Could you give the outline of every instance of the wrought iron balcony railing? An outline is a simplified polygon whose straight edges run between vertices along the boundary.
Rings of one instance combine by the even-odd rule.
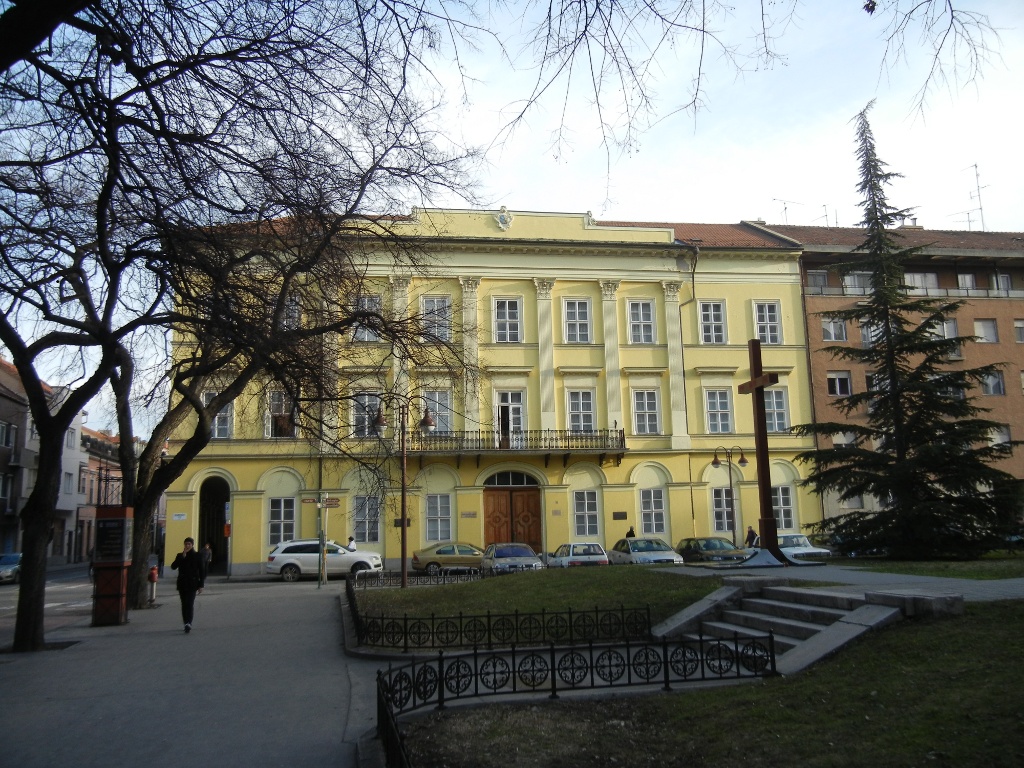
[[[474,453],[496,451],[553,452],[622,452],[626,450],[624,429],[606,429],[587,432],[564,430],[531,430],[515,432],[503,432],[492,430],[436,432],[424,435],[414,431],[409,434],[408,450],[412,452],[433,453]]]

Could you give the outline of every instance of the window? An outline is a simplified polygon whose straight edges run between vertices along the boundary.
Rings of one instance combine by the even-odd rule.
[[[495,341],[499,343],[518,343],[522,342],[521,309],[519,299],[495,299]]]
[[[591,336],[590,325],[591,321],[589,300],[583,299],[567,299],[564,304],[565,322],[565,343],[591,343]]]
[[[998,333],[997,324],[995,319],[976,319],[974,322],[974,333],[979,343],[998,343]]]
[[[852,382],[850,372],[827,372],[827,391],[830,396],[845,397],[852,394]]]
[[[374,342],[379,341],[379,336],[375,327],[379,319],[366,317],[366,322],[360,322],[355,325],[353,339],[359,342]],[[361,314],[374,315],[379,317],[381,313],[382,301],[380,295],[358,296],[357,303],[357,311]]]
[[[593,392],[589,390],[568,390],[567,395],[568,400],[569,428],[571,432],[580,433],[589,433],[594,431],[594,411]]]
[[[994,428],[993,429],[990,434],[990,445],[998,445],[1003,443],[1007,443],[1011,441],[1011,435],[1009,426],[1001,425]]]
[[[957,322],[955,318],[944,320],[941,326],[937,328],[937,334],[940,338],[947,339],[955,339],[959,336]],[[958,358],[962,357],[961,347],[958,343],[955,348],[949,355],[949,357]]]
[[[700,306],[701,322],[701,338],[703,344],[726,344],[726,332],[724,302],[714,301],[716,302],[701,302]]]
[[[72,493],[74,490],[74,474],[66,471],[63,475],[64,480],[63,487],[63,491],[66,493]]]
[[[232,403],[227,403],[214,417],[211,424],[211,437],[215,439],[225,439],[231,437],[232,423]],[[212,401],[218,396],[219,392],[211,391],[203,392],[202,401],[204,406],[209,406]]]
[[[295,416],[292,398],[285,391],[273,390],[268,393],[268,409],[265,415],[265,438],[294,438],[296,434]]]
[[[294,330],[299,328],[301,323],[301,306],[298,297],[294,296],[287,296],[284,309],[282,316],[281,325],[283,330]]]
[[[424,296],[423,301],[423,321],[424,333],[428,338],[443,341],[450,341],[452,319],[450,298],[446,296]]]
[[[374,424],[377,414],[380,409],[380,396],[376,393],[359,393],[354,396],[352,415],[353,435],[357,437],[377,437]]]
[[[354,539],[358,542],[379,542],[380,512],[380,498],[368,496],[355,496],[354,503],[355,522],[354,527]]]
[[[7,502],[11,497],[13,486],[13,474],[4,474],[0,476],[0,514],[7,512]]]
[[[78,482],[78,493],[83,494],[87,492],[88,467],[84,464],[79,465]]]
[[[1001,292],[1009,292],[1012,288],[1012,280],[1010,275],[1006,273],[996,273],[994,276],[994,289]]]
[[[908,272],[904,274],[904,283],[907,287],[909,294],[921,295],[926,294],[929,289],[938,289],[938,274],[929,272]]]
[[[778,433],[787,432],[789,428],[786,391],[782,389],[764,389],[764,399],[766,415],[766,428],[769,433]]]
[[[270,515],[269,544],[275,546],[283,541],[293,540],[296,536],[295,525],[295,498],[270,498]]]
[[[1003,374],[999,370],[986,375],[982,380],[981,384],[982,388],[983,395],[1006,395]]]
[[[7,447],[14,447],[16,444],[16,432],[17,428],[15,425],[5,422],[0,422],[0,446]]]
[[[756,302],[755,307],[756,334],[762,344],[782,344],[781,310],[779,302]]]
[[[1014,322],[1015,335],[1015,339],[1017,343],[1024,343],[1024,319],[1015,319]]]
[[[76,431],[73,428],[68,430],[66,434],[66,438],[65,447],[71,449],[75,448]]]
[[[771,488],[771,495],[773,511],[778,529],[790,529],[794,528],[794,514],[792,492],[792,486],[775,486]]]
[[[847,341],[847,335],[846,324],[844,320],[838,319],[822,318],[822,337],[824,341]]]
[[[634,390],[633,394],[634,414],[634,433],[638,435],[648,434],[653,435],[659,434],[658,399],[656,390]]]
[[[633,300],[628,302],[628,308],[630,328],[630,344],[651,344],[655,343],[654,324],[654,303],[650,300]]]
[[[716,532],[730,532],[734,530],[734,512],[732,494],[732,488],[712,488],[713,500],[714,524]]]
[[[957,280],[958,288],[965,290],[971,290],[976,289],[976,277],[974,273],[957,273]]]
[[[864,505],[863,496],[858,494],[841,501],[840,506],[845,509],[863,509]]]
[[[665,516],[664,489],[641,489],[640,494],[641,520],[643,534],[654,534],[665,533]]]
[[[809,270],[807,273],[807,286],[812,288],[821,289],[827,287],[828,283],[828,275],[827,271],[821,270]]]
[[[733,431],[731,415],[731,401],[730,390],[725,389],[717,390],[705,390],[705,399],[707,415],[708,433],[729,433]]]
[[[452,403],[452,393],[448,390],[426,390],[423,394],[425,408],[429,409],[435,425],[434,434],[451,434],[454,430]]]
[[[427,523],[427,541],[447,541],[451,539],[451,496],[447,494],[427,494],[426,499]]]
[[[574,491],[574,512],[575,532],[576,536],[598,536],[598,518],[597,495],[596,491]]]
[[[871,291],[871,273],[867,272],[854,272],[843,276],[842,280],[845,293],[857,295],[865,295]]]
[[[878,324],[868,321],[862,321],[860,326],[862,347],[869,348],[875,345],[881,339],[882,333],[882,328]]]

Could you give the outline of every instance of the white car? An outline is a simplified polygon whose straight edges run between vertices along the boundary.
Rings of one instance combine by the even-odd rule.
[[[677,553],[665,542],[661,539],[656,537],[629,537],[619,540],[608,552],[609,559],[612,565],[623,564],[659,564],[682,565],[686,564],[683,557]]]
[[[296,581],[303,576],[317,576],[319,569],[319,539],[304,539],[281,542],[268,556],[266,569],[268,574],[280,574],[284,581]],[[324,544],[327,576],[335,576],[364,571],[383,571],[383,564],[379,553],[368,551],[358,551],[352,552],[336,542],[329,540]]]
[[[833,555],[830,550],[812,545],[805,534],[779,534],[778,539],[779,547],[782,553],[788,557],[796,559],[805,558],[827,557]],[[760,537],[756,537],[754,544],[753,552],[760,548]]]
[[[563,544],[554,552],[549,555],[547,561],[548,567],[553,568],[600,565],[609,565],[609,559],[605,550],[600,544],[589,542],[573,542]]]

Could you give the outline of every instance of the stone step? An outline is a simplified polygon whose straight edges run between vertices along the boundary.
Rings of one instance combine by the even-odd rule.
[[[703,622],[701,626],[705,641],[710,638],[714,638],[731,642],[737,636],[741,639],[757,637],[764,637],[765,631],[758,630],[748,627],[719,620]],[[780,655],[797,646],[801,642],[801,638],[792,637],[781,634],[775,634],[774,641],[776,654]],[[691,639],[697,640],[698,636],[690,635]]]
[[[814,623],[767,613],[754,612],[732,609],[727,609],[722,612],[719,619],[728,623],[752,629],[761,632],[771,632],[802,640],[813,636],[823,629],[824,625],[820,623]]]
[[[758,597],[743,598],[741,606],[744,611],[759,613],[823,625],[829,625],[842,618],[849,612],[843,609],[826,607]]]
[[[828,588],[818,588],[810,589],[779,586],[767,586],[762,591],[761,596],[772,600],[837,609],[845,611],[850,611],[866,604],[862,594],[851,594],[847,592],[829,590]]]

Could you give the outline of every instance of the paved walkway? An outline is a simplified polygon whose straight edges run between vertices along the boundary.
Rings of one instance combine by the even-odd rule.
[[[278,581],[229,582],[222,577],[211,577],[197,604],[195,631],[187,635],[182,632],[178,603],[169,580],[160,582],[157,609],[131,612],[129,625],[93,629],[87,609],[47,632],[49,643],[72,642],[65,650],[30,654],[0,654],[0,685],[5,701],[0,740],[0,764],[25,767],[67,765],[79,768],[158,766],[184,760],[231,768],[235,766],[331,766],[351,768],[373,764],[380,756],[356,746],[375,730],[374,674],[386,661],[346,656],[339,607],[345,596],[342,583],[318,589],[315,583],[284,584]],[[930,594],[962,593],[967,601],[1024,599],[1024,579],[981,581],[878,574],[846,566],[745,569],[750,573],[785,576],[790,579],[840,583],[852,591],[911,588]],[[685,568],[689,575],[712,575],[704,569]],[[9,647],[11,636],[0,638],[0,647]]]

